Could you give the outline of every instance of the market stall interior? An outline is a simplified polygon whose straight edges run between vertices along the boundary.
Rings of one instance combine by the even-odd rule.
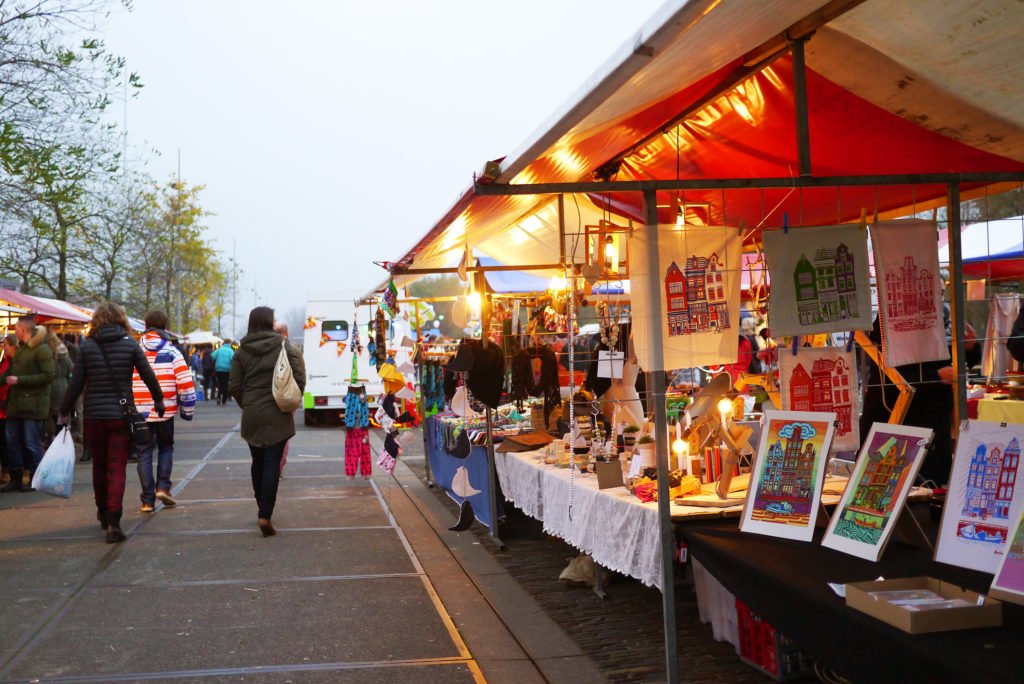
[[[485,289],[472,274],[516,270],[553,274],[549,323],[565,337],[569,368],[576,371],[576,327],[582,306],[601,302],[593,287],[628,282],[628,301],[597,316],[604,339],[630,328],[604,350],[608,387],[596,394],[610,427],[604,435],[587,411],[574,371],[557,388],[567,418],[561,430],[549,421],[555,393],[528,423],[539,434],[555,427],[552,444],[540,451],[494,454],[493,421],[485,421],[486,469],[493,498],[496,473],[505,497],[600,563],[658,586],[663,592],[667,678],[679,680],[674,618],[676,540],[672,523],[729,510],[686,505],[687,488],[719,502],[742,490],[743,530],[815,544],[811,554],[842,553],[812,542],[820,506],[837,504],[830,532],[882,552],[909,496],[930,496],[952,477],[938,550],[951,538],[981,547],[991,573],[998,555],[1015,574],[1024,550],[1020,521],[1024,488],[1012,486],[1019,472],[1019,438],[968,420],[968,365],[980,342],[969,334],[961,216],[968,199],[981,204],[1024,183],[1024,119],[1020,99],[1008,98],[1024,67],[1006,62],[1020,38],[1021,21],[971,22],[967,14],[1012,17],[1013,3],[991,0],[971,5],[840,1],[734,2],[669,2],[567,105],[510,156],[487,164],[448,213],[388,269],[385,294],[428,274],[458,273],[466,284],[465,301],[484,303],[464,320],[466,335],[504,344],[505,330],[495,331]],[[694,390],[721,371],[729,374],[730,392],[714,392],[717,411],[678,409],[668,390],[673,380]],[[618,456],[630,489],[601,489],[584,470]],[[622,412],[639,404],[640,447],[630,457]],[[509,334],[532,321],[522,303],[512,308]],[[757,416],[759,437],[749,443],[734,423]],[[1005,604],[1003,630],[1021,630],[1018,607]],[[982,346],[1013,337],[1003,326],[978,336]],[[928,436],[882,430],[886,422],[918,425]],[[505,412],[515,434],[528,422],[517,407]],[[948,266],[941,265],[931,240],[948,242]],[[930,480],[928,492],[911,493],[919,469]],[[748,281],[747,317],[740,312],[743,278]],[[498,260],[493,266],[473,264],[474,254]],[[1010,377],[991,366],[994,387]],[[465,415],[449,417],[454,433],[463,427]],[[469,470],[467,493],[480,488]],[[736,574],[720,571],[727,590]],[[623,497],[632,507],[608,508]],[[766,322],[771,333],[751,338]],[[506,347],[506,369],[517,365]],[[849,477],[835,478],[844,461]],[[859,427],[859,415],[878,415]]]

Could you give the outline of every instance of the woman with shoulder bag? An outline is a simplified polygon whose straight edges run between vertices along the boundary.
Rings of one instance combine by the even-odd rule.
[[[135,413],[132,390],[133,369],[137,371],[155,400],[154,410],[161,417],[164,413],[163,394],[156,376],[139,344],[129,335],[130,329],[124,310],[115,303],[105,302],[96,307],[87,337],[81,345],[69,385],[61,403],[59,421],[63,425],[72,411],[79,395],[85,390],[84,409],[84,441],[92,457],[94,494],[97,508],[97,517],[106,533],[107,543],[119,543],[126,538],[120,527],[128,457],[132,450],[132,428],[129,423],[130,414]]]
[[[268,307],[255,307],[250,314],[247,333],[232,360],[228,390],[242,408],[241,436],[249,445],[252,459],[251,472],[254,494],[258,507],[258,525],[264,537],[273,536],[276,532],[271,522],[277,494],[282,456],[286,442],[295,434],[294,419],[291,411],[282,411],[275,400],[273,387],[276,365],[283,348],[286,353],[291,372],[300,392],[304,390],[305,384],[304,366],[296,349],[281,335],[274,332],[274,310]]]

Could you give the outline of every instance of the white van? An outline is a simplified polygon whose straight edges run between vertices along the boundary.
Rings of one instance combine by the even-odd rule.
[[[372,407],[383,392],[383,385],[365,349],[369,340],[367,332],[368,307],[361,307],[358,312],[355,302],[362,293],[355,291],[336,290],[312,292],[307,304],[303,351],[307,382],[304,395],[304,419],[306,425],[338,424],[344,416],[344,401],[351,381],[353,352],[351,346],[353,326],[358,322],[360,341],[364,349],[358,359],[358,383],[365,385]],[[345,347],[340,356],[337,351],[340,343]]]

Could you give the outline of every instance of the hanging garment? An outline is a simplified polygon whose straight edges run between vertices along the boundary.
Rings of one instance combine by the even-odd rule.
[[[1015,363],[1007,348],[1007,339],[1011,336],[1013,325],[1020,311],[1020,296],[1014,293],[1000,293],[992,296],[989,301],[989,314],[985,336],[986,340],[983,353],[982,373],[989,378],[1005,378],[1008,371],[1014,368]]]
[[[368,402],[365,392],[365,388],[350,386],[346,395],[345,402],[345,424],[347,428],[367,428],[369,424]]]
[[[347,476],[354,477],[359,469],[359,475],[370,476],[372,472],[371,455],[367,429],[354,427],[347,429],[345,443],[345,468]]]
[[[785,336],[872,329],[871,293],[868,265],[867,231],[860,225],[810,227],[767,231],[763,233],[764,249],[771,280],[769,318],[772,335]]]
[[[738,341],[741,263],[741,239],[737,228],[686,226],[682,229],[672,227],[647,227],[636,232],[628,244],[630,259],[630,284],[633,302],[660,302],[660,307],[636,306],[633,310],[633,332],[635,349],[640,364],[646,372],[736,362]],[[655,313],[660,317],[655,323],[661,330],[662,354],[656,358],[648,331]],[[649,253],[647,232],[658,230],[656,251]],[[657,276],[657,287],[652,289],[648,279],[652,269]]]
[[[939,272],[937,248],[929,246],[936,240],[936,228],[934,222],[914,219],[880,222],[870,229],[875,262],[884,362],[891,367],[921,362],[946,360],[950,358],[943,319],[942,289],[943,285]]]

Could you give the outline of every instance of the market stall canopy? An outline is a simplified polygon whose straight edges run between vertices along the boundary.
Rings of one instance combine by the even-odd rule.
[[[65,302],[40,297],[36,297],[11,290],[0,289],[0,303],[26,310],[31,313],[36,314],[40,323],[59,322],[87,324],[92,318],[81,310]]]
[[[217,345],[223,342],[222,338],[215,335],[210,331],[194,330],[183,337],[183,343],[190,345]]]
[[[961,236],[964,275],[969,278],[985,278],[995,281],[1024,280],[1024,215],[990,221],[969,224],[964,226]],[[945,230],[940,235],[939,262],[943,264],[949,263],[949,248]]]
[[[809,38],[806,46],[809,135],[814,176],[1024,172],[1024,98],[1014,97],[1024,76],[1024,29],[1017,0],[978,0],[968,3],[937,3],[931,0],[671,0],[564,105],[512,154],[493,164],[492,183],[525,184],[590,181],[596,177],[618,180],[789,178],[797,174],[793,63],[788,53],[790,40]],[[681,202],[688,220],[716,224],[781,226],[786,215],[791,225],[816,225],[855,220],[863,208],[884,216],[945,202],[946,185],[934,184],[764,190],[690,191],[665,198],[658,221],[669,223]],[[492,256],[505,253],[481,248],[483,243],[502,239],[502,231],[541,216],[556,220],[551,197],[476,195],[472,186],[427,234],[395,262],[396,270],[454,264],[466,243]],[[596,196],[591,203],[637,221],[643,216],[639,192]],[[549,262],[558,238],[542,246],[521,228],[518,238],[536,249],[541,263]],[[564,212],[570,233],[579,229],[573,210]],[[565,205],[585,212],[586,202],[576,195]],[[980,191],[979,185],[963,184],[964,197]]]

